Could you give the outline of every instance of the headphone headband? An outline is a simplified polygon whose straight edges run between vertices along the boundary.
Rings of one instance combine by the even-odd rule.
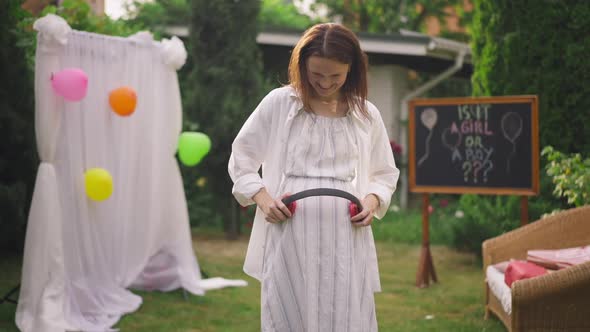
[[[314,189],[304,190],[289,196],[282,199],[282,202],[286,205],[303,198],[314,196],[330,196],[339,197],[347,199],[353,203],[357,205],[359,211],[362,211],[362,205],[357,197],[345,191],[329,188],[316,188]]]

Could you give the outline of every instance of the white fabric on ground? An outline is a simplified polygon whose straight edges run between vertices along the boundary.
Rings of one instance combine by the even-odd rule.
[[[247,282],[245,280],[227,279],[219,277],[212,277],[214,278],[201,279],[200,286],[205,290],[212,290],[219,289],[227,287],[243,287],[247,286]]]

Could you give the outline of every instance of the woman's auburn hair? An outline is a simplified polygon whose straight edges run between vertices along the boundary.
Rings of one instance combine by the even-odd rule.
[[[341,24],[331,23],[321,23],[313,26],[306,31],[293,49],[288,69],[289,83],[295,90],[302,101],[305,110],[311,110],[310,101],[314,90],[309,81],[307,73],[307,62],[310,56],[318,56],[350,65],[346,81],[340,89],[343,101],[348,105],[351,110],[357,110],[368,118],[369,114],[366,108],[367,93],[367,73],[368,63],[366,54],[361,50],[359,40],[353,32]]]

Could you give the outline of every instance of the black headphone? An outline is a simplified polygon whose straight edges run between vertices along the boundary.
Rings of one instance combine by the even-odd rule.
[[[292,195],[286,197],[281,200],[288,208],[292,214],[295,212],[296,205],[296,201],[303,198],[314,196],[332,196],[344,198],[350,200],[349,206],[349,210],[351,218],[352,217],[357,214],[363,209],[361,204],[358,198],[351,194],[347,192],[341,190],[328,188],[316,188],[302,191]]]

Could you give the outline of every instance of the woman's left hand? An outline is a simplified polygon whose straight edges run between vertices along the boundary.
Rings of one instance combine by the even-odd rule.
[[[356,215],[351,218],[351,223],[352,221],[353,226],[358,227],[368,226],[372,223],[374,215],[374,211],[378,208],[380,203],[378,198],[373,194],[369,194],[364,198],[362,202],[363,210]]]

